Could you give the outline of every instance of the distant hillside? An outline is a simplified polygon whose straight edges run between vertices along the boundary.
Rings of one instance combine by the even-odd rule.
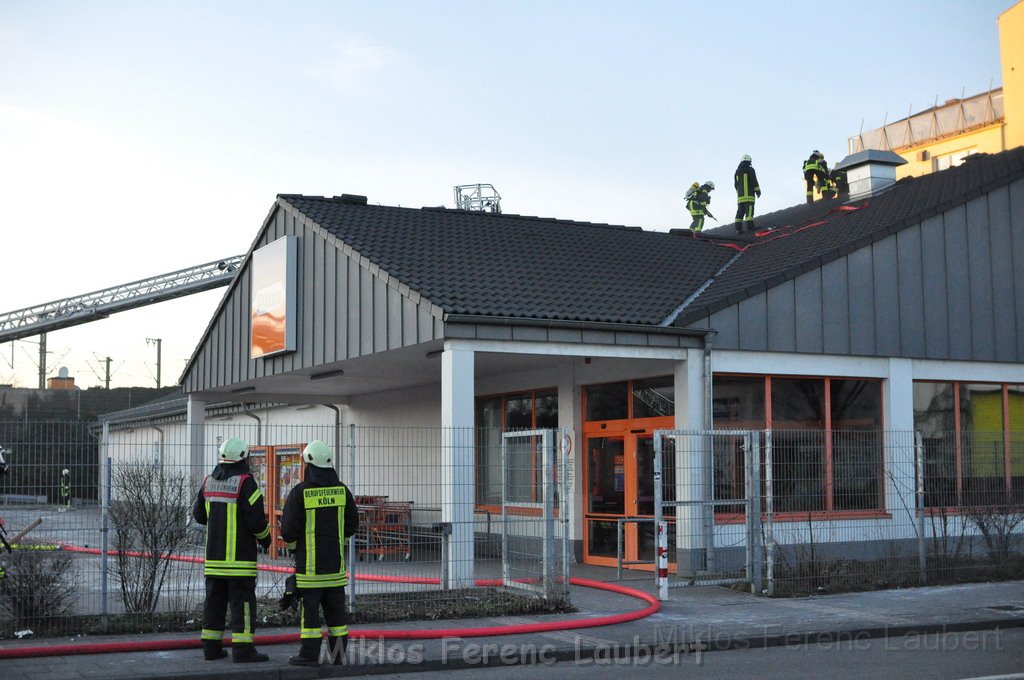
[[[107,390],[101,387],[94,387],[82,390],[44,390],[24,388],[0,388],[0,420],[18,419],[39,420],[74,420],[93,421],[100,414],[110,413],[140,406],[173,392],[180,392],[180,386],[172,386],[164,388],[128,387]]]

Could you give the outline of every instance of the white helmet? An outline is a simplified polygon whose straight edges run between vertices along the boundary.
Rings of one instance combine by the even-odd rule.
[[[744,162],[751,162],[751,156],[748,154],[746,154],[742,156],[741,161]]]
[[[324,468],[329,468],[333,467],[331,450],[323,441],[315,440],[307,445],[303,451],[302,457],[304,461],[317,467]]]
[[[715,188],[714,182],[709,180],[710,181],[705,182],[705,186],[710,190],[714,190]]]
[[[241,461],[248,455],[248,448],[247,444],[237,437],[231,437],[222,444],[219,450],[219,457],[221,461],[232,463]]]

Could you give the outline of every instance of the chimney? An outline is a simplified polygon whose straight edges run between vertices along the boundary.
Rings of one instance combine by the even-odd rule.
[[[835,165],[835,169],[845,170],[850,190],[850,197],[856,199],[875,194],[896,183],[896,167],[908,162],[894,152],[875,149],[868,149],[848,156]]]

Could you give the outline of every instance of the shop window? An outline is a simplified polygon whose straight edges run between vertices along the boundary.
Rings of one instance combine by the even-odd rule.
[[[632,393],[633,419],[665,416],[674,416],[674,381],[671,375],[657,378],[632,381]]]
[[[480,398],[477,402],[476,498],[477,504],[496,505],[501,503],[502,496],[501,483],[502,433],[508,431],[556,428],[558,420],[558,403],[556,390],[548,390]],[[509,500],[516,502],[533,502],[539,498],[543,459],[539,442],[529,438],[512,438],[508,444],[509,463],[508,468]]]
[[[605,383],[585,387],[586,421],[601,421],[627,419],[628,415],[629,387],[627,382]]]
[[[772,378],[770,385],[771,420],[773,455],[773,490],[775,509],[780,512],[805,512],[826,510],[825,493],[825,438],[824,381],[815,379]]]
[[[925,502],[927,507],[992,506],[1024,502],[1024,385],[969,383],[914,382],[915,429],[922,437],[925,461]]]

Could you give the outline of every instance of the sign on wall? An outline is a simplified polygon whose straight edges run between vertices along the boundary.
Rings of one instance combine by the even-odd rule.
[[[252,263],[251,333],[251,359],[295,350],[296,325],[297,251],[297,237],[289,234],[255,251]]]

